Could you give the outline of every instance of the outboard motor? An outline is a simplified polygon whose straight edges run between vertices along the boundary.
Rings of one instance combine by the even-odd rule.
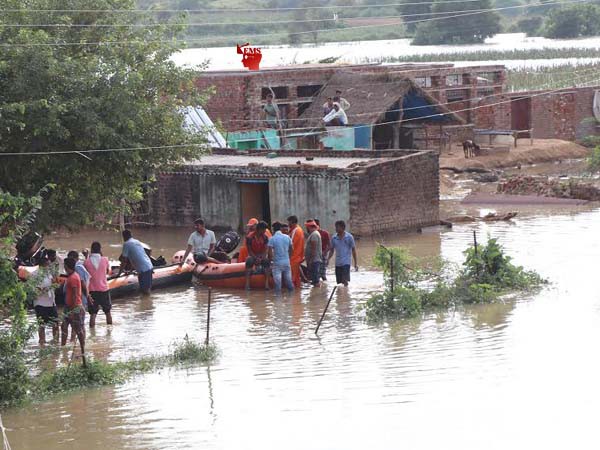
[[[238,233],[234,231],[229,231],[220,238],[215,247],[215,252],[231,253],[236,249],[239,244],[241,239]]]
[[[39,259],[44,253],[43,243],[43,239],[41,235],[35,232],[28,233],[19,240],[16,245],[17,255],[15,258],[15,262],[17,265],[34,266],[38,265]]]

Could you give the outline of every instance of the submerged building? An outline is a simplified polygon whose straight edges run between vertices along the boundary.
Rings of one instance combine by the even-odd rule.
[[[338,152],[334,151],[250,151],[243,153],[229,149],[214,149],[212,155],[205,156],[172,172],[158,174],[155,189],[149,196],[149,210],[154,223],[165,226],[189,226],[195,218],[202,217],[211,228],[240,230],[250,218],[255,217],[267,221],[284,220],[290,215],[297,215],[301,221],[317,216],[325,228],[332,229],[335,221],[344,219],[349,225],[349,229],[358,235],[370,235],[389,231],[408,230],[439,223],[439,166],[437,153],[432,151],[395,150]]]

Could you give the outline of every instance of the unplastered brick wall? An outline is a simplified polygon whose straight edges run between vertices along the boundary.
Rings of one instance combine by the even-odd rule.
[[[423,151],[356,171],[350,177],[350,223],[352,231],[359,235],[371,235],[390,231],[409,230],[439,223],[439,161],[436,152]]]
[[[594,94],[600,87],[589,87],[575,88],[552,92],[535,91],[519,92],[501,95],[486,99],[480,103],[478,108],[473,111],[472,118],[476,128],[497,129],[511,129],[512,124],[511,109],[511,98],[531,97],[531,128],[533,128],[533,137],[540,139],[559,139],[573,141],[579,140],[588,135],[598,134],[599,130],[593,120],[593,102]]]
[[[301,105],[310,101],[310,97],[298,97],[297,86],[320,85],[327,93],[327,82],[337,70],[366,73],[393,73],[402,74],[412,78],[431,78],[431,85],[422,87],[443,103],[446,103],[446,77],[450,75],[459,75],[460,84],[452,89],[466,89],[471,93],[467,97],[474,97],[479,85],[478,73],[494,73],[492,84],[497,92],[501,92],[501,88],[505,75],[503,66],[488,66],[454,67],[448,64],[387,66],[371,64],[341,66],[331,65],[310,65],[252,72],[234,71],[204,72],[198,79],[196,84],[201,90],[213,86],[216,92],[204,108],[213,119],[221,119],[226,131],[233,131],[259,128],[261,124],[262,89],[266,87],[287,87],[287,97],[275,101],[286,109],[286,118],[291,120],[288,126],[293,127],[298,116]],[[361,88],[368,89],[368,86],[348,86],[348,88]]]
[[[159,226],[186,226],[193,222],[199,215],[198,187],[199,187],[198,175],[192,173],[172,172],[170,173],[161,173],[157,175],[157,179],[149,196],[152,214],[152,221]]]

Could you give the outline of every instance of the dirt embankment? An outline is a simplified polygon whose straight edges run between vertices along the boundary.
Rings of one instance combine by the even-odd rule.
[[[532,145],[528,139],[519,140],[517,148],[511,147],[508,152],[502,152],[499,148],[497,154],[493,154],[466,159],[463,152],[462,147],[454,146],[451,151],[440,154],[440,168],[456,171],[477,170],[488,170],[564,160],[585,158],[589,153],[588,149],[573,142],[551,139],[535,139]]]
[[[497,192],[502,194],[523,195],[533,195],[549,197],[575,199],[591,201],[600,201],[600,188],[591,183],[578,180],[569,179],[569,180],[554,179],[542,176],[522,176],[521,175],[507,178],[498,184]]]

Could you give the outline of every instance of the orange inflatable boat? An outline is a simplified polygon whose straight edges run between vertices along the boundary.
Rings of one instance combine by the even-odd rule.
[[[245,263],[226,263],[222,264],[210,263],[198,265],[192,274],[203,284],[210,287],[241,289],[245,289],[246,281]],[[264,289],[265,283],[265,277],[264,273],[253,272],[250,279],[250,287],[256,289]],[[273,283],[270,279],[270,286],[273,287]]]
[[[177,262],[171,265],[155,267],[153,271],[153,282],[152,289],[158,289],[179,284],[188,283],[192,281],[192,274],[195,264],[188,259],[189,262],[180,267]],[[113,278],[109,277],[108,284],[112,299],[132,294],[138,291],[139,285],[137,274],[129,273]],[[18,266],[18,275],[20,279],[25,280],[33,273],[37,270],[38,266]],[[61,274],[60,282],[64,282],[65,276]],[[174,255],[174,261],[177,261]]]

